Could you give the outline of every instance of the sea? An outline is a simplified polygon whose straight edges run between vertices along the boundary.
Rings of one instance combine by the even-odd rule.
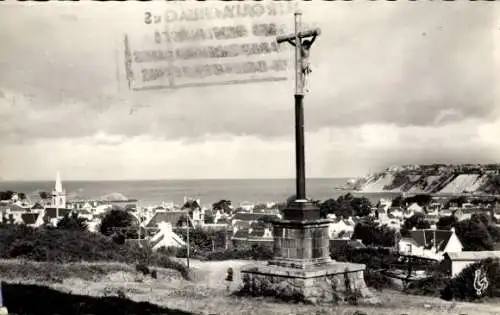
[[[163,202],[173,202],[180,205],[186,197],[200,199],[200,203],[204,205],[210,205],[222,199],[230,200],[235,207],[243,202],[249,202],[254,204],[270,202],[282,202],[291,196],[295,194],[295,179],[202,179],[196,180],[134,180],[112,181],[63,181],[63,187],[66,191],[67,199],[99,199],[104,196],[113,193],[121,193],[127,198],[140,200],[142,206],[159,205]],[[344,178],[306,179],[307,197],[317,200],[324,200],[338,197],[349,192],[356,196],[365,196],[374,204],[381,198],[394,198],[397,194],[388,192],[376,193],[363,193],[337,189],[344,186],[348,179]],[[0,191],[8,190],[25,193],[28,197],[37,196],[39,191],[51,192],[54,186],[55,181],[0,181]]]

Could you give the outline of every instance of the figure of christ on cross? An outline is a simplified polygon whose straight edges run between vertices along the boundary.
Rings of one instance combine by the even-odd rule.
[[[320,33],[320,29],[318,28],[310,30],[301,30],[301,12],[295,12],[295,32],[292,34],[276,37],[278,44],[285,42],[287,42],[294,46],[296,51],[296,58],[295,62],[296,66],[296,94],[302,94],[306,82],[309,83],[308,77],[312,71],[309,61],[310,51],[313,44]]]
[[[309,39],[301,39],[300,51],[301,65],[301,70],[303,77],[303,83],[306,88],[306,92],[309,92],[308,84],[309,80],[308,81],[308,76],[312,71],[311,66],[309,61],[310,49],[316,39],[317,35],[316,33]],[[295,47],[295,39],[288,39],[288,43]]]

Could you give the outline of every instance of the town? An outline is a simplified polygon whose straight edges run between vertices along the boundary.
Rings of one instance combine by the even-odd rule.
[[[192,236],[196,231],[218,231],[224,234],[223,249],[262,246],[272,250],[274,238],[271,221],[282,218],[282,211],[288,202],[272,202],[254,205],[248,202],[235,206],[228,200],[222,200],[212,205],[203,205],[199,199],[185,197],[182,204],[166,202],[156,206],[142,207],[140,200],[130,199],[118,193],[110,194],[98,200],[66,200],[66,193],[58,173],[51,195],[42,191],[28,199],[23,192],[4,191],[0,203],[1,217],[4,224],[24,225],[35,228],[46,226],[56,227],[73,218],[79,218],[89,232],[100,233],[111,237],[122,236],[126,242],[143,244],[155,250],[187,247],[186,232],[191,229]],[[431,262],[440,262],[446,259],[449,263],[448,274],[453,277],[469,265],[487,257],[500,258],[500,226],[496,223],[500,218],[500,200],[494,196],[480,197],[446,197],[421,194],[408,197],[403,193],[392,200],[382,198],[373,206],[367,198],[355,197],[348,193],[337,198],[317,202],[324,217],[330,219],[328,233],[332,250],[342,251],[347,245],[355,248],[366,247],[376,247],[387,248],[401,257],[409,257]],[[390,275],[410,281],[427,276],[419,269],[408,270],[407,266],[400,270],[390,270]],[[475,239],[468,234],[472,228],[484,233]],[[214,243],[211,249],[217,249]]]

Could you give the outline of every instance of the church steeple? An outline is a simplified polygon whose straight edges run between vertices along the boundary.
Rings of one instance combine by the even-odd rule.
[[[55,188],[55,192],[62,192],[62,185],[60,177],[60,172],[57,172],[56,179]]]
[[[66,196],[65,191],[62,187],[62,184],[59,171],[58,173],[57,171],[55,187],[52,192],[52,195],[51,206],[57,208],[66,208]]]

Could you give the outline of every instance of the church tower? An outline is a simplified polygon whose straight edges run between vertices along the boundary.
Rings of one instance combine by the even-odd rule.
[[[55,186],[52,192],[52,194],[51,207],[56,208],[66,208],[66,197],[65,190],[63,190],[59,172],[57,172],[56,181]]]

